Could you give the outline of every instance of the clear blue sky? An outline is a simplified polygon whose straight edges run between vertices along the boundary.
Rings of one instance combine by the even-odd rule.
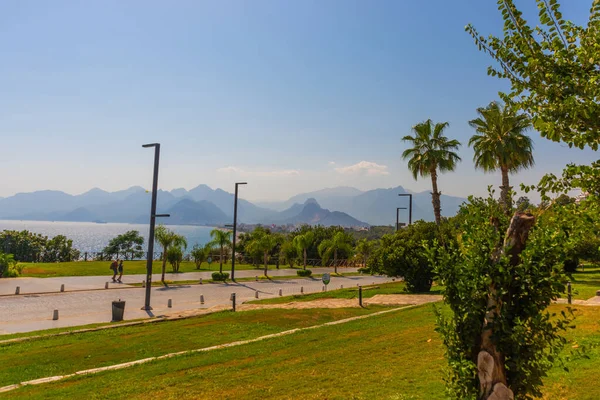
[[[303,191],[346,184],[363,189],[401,185],[414,190],[429,190],[429,180],[414,181],[400,158],[404,145],[400,139],[414,124],[428,118],[451,123],[447,134],[465,143],[473,132],[466,122],[475,116],[475,109],[497,98],[497,91],[507,89],[506,83],[485,75],[490,58],[479,52],[463,27],[471,21],[484,34],[501,32],[501,17],[493,0],[410,0],[194,1],[37,1],[13,0],[0,2],[0,136],[2,140],[0,196],[41,189],[56,189],[78,194],[96,186],[112,191],[134,185],[151,186],[152,151],[140,148],[142,143],[158,141],[163,145],[160,182],[161,188],[194,187],[201,182],[231,191],[234,181],[242,179],[252,183],[242,190],[248,199],[282,199]],[[547,141],[534,132],[536,167],[513,178],[513,182],[535,183],[545,172],[559,172],[567,162],[588,162],[597,158],[595,152],[575,150]],[[473,171],[472,150],[464,146],[460,153],[464,160],[457,172],[440,177],[441,191],[454,195],[485,194],[487,184],[499,184],[499,176]],[[564,17],[582,23],[587,16],[591,0],[562,1]],[[532,17],[536,15],[534,0],[518,1]]]

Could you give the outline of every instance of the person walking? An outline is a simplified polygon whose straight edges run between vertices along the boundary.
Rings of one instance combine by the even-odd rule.
[[[119,263],[118,268],[119,276],[117,280],[117,282],[122,283],[121,279],[123,274],[123,263],[122,259]]]
[[[119,260],[118,258],[112,262],[109,268],[113,271],[113,275],[112,280],[114,282],[116,282],[116,278],[118,271],[118,266]]]

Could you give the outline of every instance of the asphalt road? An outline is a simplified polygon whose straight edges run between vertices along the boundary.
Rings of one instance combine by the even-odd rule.
[[[320,292],[324,286],[320,279],[301,279],[242,282],[238,283],[191,285],[174,286],[169,288],[153,287],[151,293],[151,304],[154,309],[150,312],[142,311],[145,293],[145,288],[83,291],[34,295],[4,296],[0,298],[0,334],[30,331],[95,323],[109,322],[112,317],[112,301],[120,299],[126,301],[125,319],[137,319],[177,312],[230,304],[231,293],[235,293],[239,303],[253,299],[258,291],[259,298],[277,297],[281,288],[283,296],[299,293],[302,286],[305,293]],[[347,277],[332,277],[328,290],[339,289],[342,284],[344,288],[391,281],[391,278],[376,276],[349,276]],[[59,310],[59,320],[52,321],[53,310]],[[200,295],[204,295],[205,305],[200,305]],[[172,299],[172,308],[167,307],[168,299]]]

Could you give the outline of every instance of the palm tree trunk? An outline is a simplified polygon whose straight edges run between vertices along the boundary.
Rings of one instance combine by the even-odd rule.
[[[306,270],[307,260],[307,250],[305,247],[303,250],[304,270]]]
[[[337,249],[335,249],[334,252],[334,273],[337,274]]]
[[[223,260],[223,246],[221,246],[220,249],[220,274],[222,274]]]
[[[264,254],[264,273],[265,277],[268,276],[268,266],[267,262],[268,258],[268,252],[265,251]]]
[[[512,188],[511,186],[510,188],[508,168],[504,167],[501,167],[502,181],[502,186],[500,186],[501,190],[500,202],[504,211],[507,215],[510,214],[512,207],[512,202],[510,196],[510,191]]]
[[[163,256],[161,281],[164,285],[165,279],[166,266],[167,258],[167,248],[166,245],[163,249]]]
[[[430,172],[432,183],[432,202],[434,213],[436,224],[440,224],[441,220],[441,210],[440,193],[437,186],[437,173],[436,169],[432,169]]]

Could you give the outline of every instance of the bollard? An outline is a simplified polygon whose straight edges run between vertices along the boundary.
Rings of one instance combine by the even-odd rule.
[[[322,291],[325,292],[326,287],[324,286],[322,286]]]
[[[20,288],[18,285],[15,290],[15,295],[19,295],[20,293]]]
[[[145,288],[146,286],[146,281],[144,281],[146,280],[142,281],[142,287]]]
[[[359,286],[359,306],[362,307],[363,307],[362,294],[362,286]]]
[[[231,297],[232,301],[232,309],[234,313],[236,310],[236,294],[234,293],[233,292]]]
[[[282,296],[282,289],[279,289],[279,296]]]
[[[303,294],[304,294],[304,292],[303,285],[300,290],[300,293]]]
[[[255,293],[255,298],[258,299],[259,297],[259,293],[257,290]]]
[[[255,276],[255,281],[258,281],[258,276]]]
[[[392,278],[392,282],[395,282],[395,278]]]
[[[202,285],[203,283],[203,281],[201,277],[199,280],[199,284]]]
[[[54,310],[53,312],[53,316],[52,320],[58,320],[59,318],[59,312],[58,310]]]
[[[204,304],[204,296],[202,295],[200,295],[200,304]]]
[[[233,301],[235,294],[233,293],[231,293],[230,297],[230,301]]]
[[[172,308],[172,299],[168,299],[168,308]]]
[[[340,285],[340,289],[343,289],[343,285]]]
[[[571,282],[569,280],[567,284],[568,294],[568,304],[572,304],[571,286]]]
[[[65,287],[64,284],[61,284],[60,292],[64,292],[65,291]]]
[[[109,289],[109,282],[105,282],[105,289]]]

